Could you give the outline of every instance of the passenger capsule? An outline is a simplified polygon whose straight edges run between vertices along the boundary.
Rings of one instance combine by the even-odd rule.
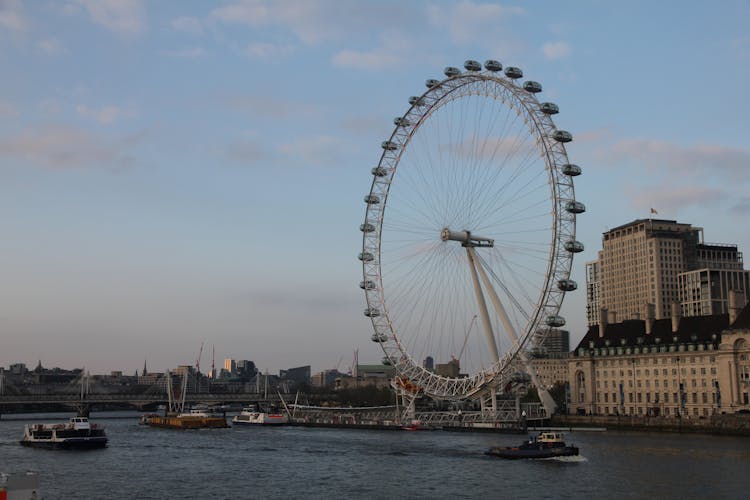
[[[564,243],[564,248],[569,252],[574,253],[578,253],[583,252],[584,248],[584,244],[580,242],[575,240],[571,240]]]
[[[404,117],[398,117],[394,118],[393,122],[396,126],[407,127],[413,124],[410,121]]]
[[[387,357],[383,357],[381,361],[382,364],[388,366],[392,365],[392,361]]]
[[[502,69],[502,64],[499,62],[495,60],[487,60],[484,64],[485,69],[489,71],[496,72],[501,71]]]
[[[425,83],[426,87],[431,88],[435,87],[435,86],[439,85],[440,81],[435,79],[427,79]]]
[[[379,167],[374,167],[371,171],[372,174],[377,177],[383,177],[388,175],[389,171],[389,169],[385,167],[377,166]]]
[[[480,63],[476,61],[472,60],[467,60],[464,62],[464,66],[467,71],[481,71],[482,67]]]
[[[529,355],[532,357],[538,358],[542,358],[546,356],[547,354],[547,349],[543,347],[535,346],[537,347],[532,347],[529,351]]]
[[[577,289],[577,284],[574,280],[568,279],[563,279],[558,281],[557,285],[560,290],[568,292],[573,291]]]
[[[364,310],[364,315],[368,317],[375,317],[380,316],[380,312],[379,309],[369,307]]]
[[[519,371],[512,373],[510,378],[512,382],[517,383],[525,383],[530,381],[530,376],[525,372]]]
[[[559,109],[557,105],[553,103],[547,102],[543,102],[540,106],[541,111],[545,114],[550,115],[558,114],[559,113]]]
[[[527,91],[531,93],[538,93],[542,91],[542,86],[539,82],[533,81],[527,81],[523,84],[523,88]]]
[[[375,290],[377,287],[375,282],[371,280],[364,280],[366,281],[361,281],[359,285],[361,289],[366,290]]]
[[[552,134],[553,139],[557,141],[562,143],[566,143],[570,142],[574,139],[573,138],[572,134],[566,131],[562,130],[557,130]]]
[[[444,74],[448,77],[452,77],[457,76],[461,74],[461,70],[459,68],[453,67],[446,67],[444,70]]]
[[[523,77],[523,73],[521,69],[516,67],[506,67],[504,72],[507,77],[513,79],[518,79]]]
[[[381,144],[381,148],[385,150],[391,151],[396,150],[398,149],[398,145],[395,143],[391,141],[383,141]]]
[[[584,204],[580,202],[574,200],[566,203],[565,208],[569,213],[577,214],[584,213],[586,209]]]
[[[364,199],[365,203],[374,205],[380,203],[380,199],[377,195],[371,194],[364,196]]]
[[[379,343],[383,343],[387,341],[388,341],[388,337],[386,334],[382,333],[373,333],[372,337],[371,335],[371,340],[374,342]]]
[[[566,322],[564,318],[561,316],[555,315],[551,315],[546,318],[546,323],[548,326],[555,327],[559,327],[564,326]]]
[[[582,171],[580,167],[578,165],[574,164],[566,164],[562,166],[562,173],[565,175],[572,176],[570,177],[581,175]]]
[[[414,96],[410,96],[408,100],[409,104],[413,106],[420,106],[424,105],[424,100],[422,97]]]
[[[365,223],[360,225],[360,231],[367,233],[376,231],[375,230],[375,226],[369,223]]]
[[[368,252],[362,252],[358,254],[358,259],[364,262],[370,262],[374,260],[374,256],[372,253]]]

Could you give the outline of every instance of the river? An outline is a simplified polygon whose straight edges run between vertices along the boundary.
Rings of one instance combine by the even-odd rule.
[[[0,472],[39,471],[43,499],[166,499],[199,498],[209,499],[296,498],[386,499],[403,498],[646,498],[747,498],[750,487],[750,439],[738,437],[621,432],[567,432],[566,441],[579,446],[582,456],[550,460],[507,461],[482,454],[489,446],[518,444],[524,436],[507,434],[431,431],[414,432],[287,427],[241,427],[211,430],[182,431],[139,426],[134,414],[129,418],[112,418],[106,414],[93,415],[92,420],[105,426],[110,440],[107,449],[84,451],[47,450],[23,447],[19,443],[24,421],[5,414],[0,422]]]

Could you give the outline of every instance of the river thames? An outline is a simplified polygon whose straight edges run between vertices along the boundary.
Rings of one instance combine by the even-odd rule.
[[[19,445],[24,420],[5,415],[0,422],[0,472],[37,471],[40,475],[41,491],[45,499],[167,499],[190,498],[230,499],[257,498],[361,498],[365,499],[422,498],[676,498],[747,498],[750,485],[750,439],[740,437],[603,431],[566,433],[566,442],[579,446],[582,456],[550,460],[507,461],[483,455],[483,451],[493,445],[516,445],[523,439],[523,435],[435,431],[416,432],[283,427],[239,427],[226,429],[183,431],[138,426],[137,418],[109,418],[104,413],[91,419],[105,426],[110,440],[107,449],[84,451],[44,450]]]

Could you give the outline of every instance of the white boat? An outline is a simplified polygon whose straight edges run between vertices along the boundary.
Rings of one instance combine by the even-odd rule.
[[[88,418],[83,416],[71,417],[67,423],[47,424],[25,424],[24,433],[21,444],[26,446],[56,448],[101,448],[106,447],[108,439],[102,426],[90,423]]]
[[[269,411],[264,411],[257,407],[247,407],[242,409],[241,413],[232,418],[232,423],[242,425],[282,425],[288,423],[288,415],[272,407]]]
[[[27,472],[25,473],[0,473],[0,499],[5,500],[33,500],[40,499],[41,495],[39,489],[39,478],[37,473],[33,472]]]

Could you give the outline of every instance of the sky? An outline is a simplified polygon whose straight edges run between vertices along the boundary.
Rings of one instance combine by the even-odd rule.
[[[567,154],[585,173],[576,179],[576,196],[588,209],[577,221],[577,237],[587,248],[575,258],[572,279],[584,284],[584,263],[595,258],[605,230],[651,214],[704,227],[706,242],[738,243],[741,251],[750,251],[750,146],[747,138],[750,78],[750,1],[698,1],[566,2],[235,0],[217,2],[116,0],[0,1],[0,367],[15,363],[131,373],[146,363],[153,372],[196,362],[202,345],[201,368],[209,368],[213,349],[217,366],[226,358],[249,359],[268,372],[309,364],[313,371],[350,368],[357,348],[360,363],[377,363],[383,354],[374,342],[359,281],[363,201],[394,117],[406,112],[408,96],[423,93],[426,78],[442,78],[443,67],[490,59],[522,68],[527,78],[543,83],[541,98],[561,107],[554,123],[574,135]],[[567,296],[562,310],[575,345],[585,331],[585,297],[581,289]]]

